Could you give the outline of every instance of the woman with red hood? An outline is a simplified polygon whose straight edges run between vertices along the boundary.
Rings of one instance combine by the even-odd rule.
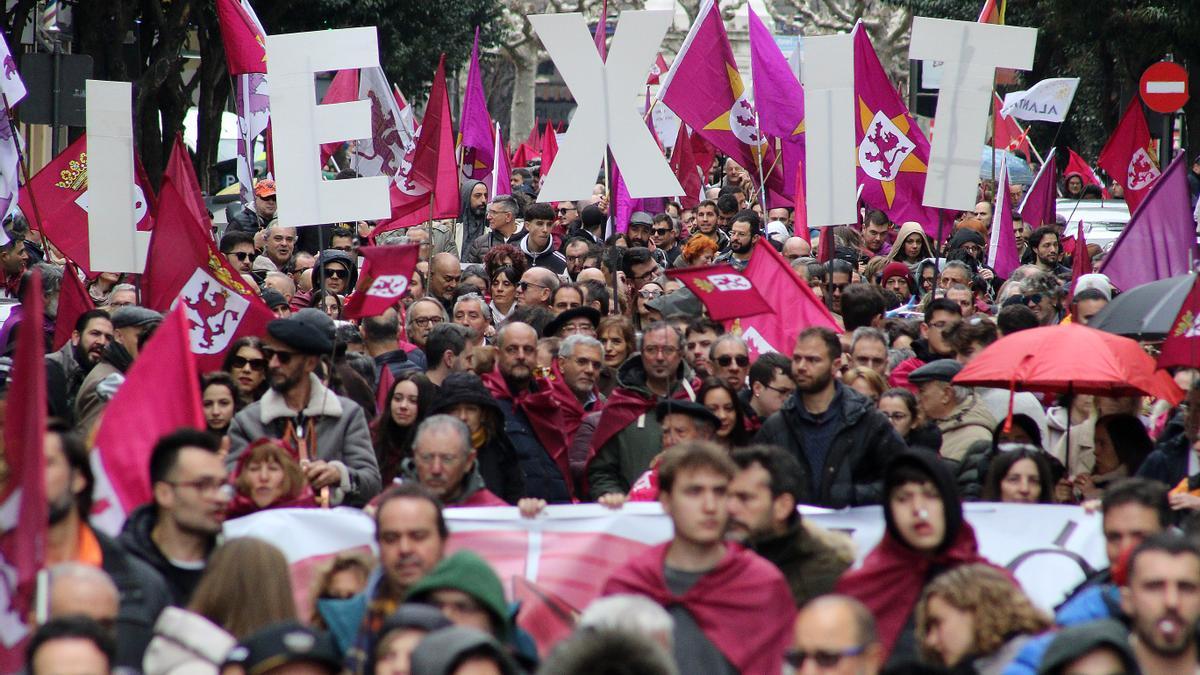
[[[301,469],[297,451],[289,444],[284,441],[268,438],[261,438],[253,443],[242,453],[231,481],[236,493],[227,510],[227,518],[235,518],[261,510],[273,508],[314,507],[319,505]],[[330,498],[333,504],[340,503],[342,497],[336,489]]]
[[[880,642],[890,665],[917,660],[918,652],[915,637],[915,609],[924,587],[939,574],[964,564],[990,563],[979,554],[974,530],[965,520],[951,472],[935,454],[917,451],[909,451],[894,457],[885,471],[884,482],[886,530],[880,543],[868,554],[861,567],[845,574],[838,582],[835,591],[857,598],[869,608],[876,619]]]

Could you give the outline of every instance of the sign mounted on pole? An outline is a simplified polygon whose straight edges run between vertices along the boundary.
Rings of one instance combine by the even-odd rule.
[[[1168,61],[1161,61],[1150,66],[1141,76],[1139,89],[1141,98],[1150,109],[1160,113],[1167,114],[1175,112],[1184,106],[1189,99],[1188,74],[1186,69],[1177,63]]]

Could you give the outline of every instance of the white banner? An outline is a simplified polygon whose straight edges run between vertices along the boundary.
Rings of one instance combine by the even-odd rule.
[[[1005,95],[1002,114],[1029,121],[1044,121],[1060,123],[1064,121],[1074,97],[1080,78],[1051,78],[1040,81],[1028,90],[1009,93]]]
[[[597,596],[608,575],[629,558],[648,547],[668,540],[673,532],[658,503],[631,503],[616,512],[595,504],[551,506],[537,519],[522,519],[514,507],[457,508],[444,511],[451,532],[449,550],[468,548],[480,554],[493,565],[511,595],[514,580],[520,578],[556,595],[579,610]],[[971,503],[964,505],[967,519],[975,529],[982,555],[1011,571],[1036,604],[1051,609],[1092,570],[1107,567],[1099,514],[1089,514],[1074,506]],[[279,509],[263,511],[225,523],[225,537],[257,536],[279,546],[292,565],[311,569],[312,562],[351,548],[374,547],[373,519],[355,508],[332,509]],[[832,511],[802,507],[803,515],[825,528],[845,532],[853,538],[859,562],[881,539],[885,527],[880,506]],[[308,589],[306,582],[297,594]]]

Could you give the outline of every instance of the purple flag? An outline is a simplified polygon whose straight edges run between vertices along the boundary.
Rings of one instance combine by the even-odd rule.
[[[1019,208],[1022,219],[1032,230],[1044,225],[1053,225],[1056,219],[1057,179],[1057,167],[1055,153],[1055,149],[1051,148],[1043,164],[1025,196]]]
[[[782,140],[782,165],[774,170],[783,172],[783,188],[786,196],[790,198],[796,182],[796,174],[805,157],[803,89],[791,67],[766,27],[751,7],[748,7],[752,73],[755,104],[761,129],[765,135]]]
[[[506,147],[501,138],[499,123],[494,123],[494,138],[493,155],[496,159],[496,171],[492,173],[491,186],[492,197],[511,194],[511,186],[510,177],[512,172]]]
[[[1009,186],[1009,174],[1007,168],[1008,153],[1004,153],[1001,163],[1000,183],[996,192],[998,196],[990,229],[990,239],[988,251],[988,264],[999,278],[1007,279],[1020,264],[1015,237],[1011,203],[1008,198]]]
[[[1196,258],[1196,224],[1193,218],[1186,173],[1188,164],[1185,155],[1180,153],[1156,182],[1112,247],[1099,271],[1107,275],[1117,288],[1125,290],[1147,283],[1188,272],[1189,266]]]
[[[488,182],[495,162],[491,121],[482,84],[479,60],[479,28],[476,27],[474,41],[460,117],[460,146],[462,150],[462,175],[466,178]]]

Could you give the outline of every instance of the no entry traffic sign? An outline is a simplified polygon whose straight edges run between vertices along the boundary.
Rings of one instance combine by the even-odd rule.
[[[1180,109],[1189,100],[1188,81],[1188,74],[1185,68],[1175,62],[1163,61],[1151,65],[1143,74],[1140,81],[1140,94],[1142,99],[1149,108],[1160,113],[1171,113]]]

